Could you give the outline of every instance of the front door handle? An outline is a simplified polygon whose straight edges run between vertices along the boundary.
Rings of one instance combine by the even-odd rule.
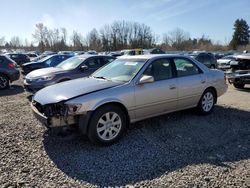
[[[203,84],[207,82],[204,80],[201,81],[202,85]]]
[[[176,89],[176,86],[174,85],[170,85],[169,89],[170,87],[171,91],[172,89]]]

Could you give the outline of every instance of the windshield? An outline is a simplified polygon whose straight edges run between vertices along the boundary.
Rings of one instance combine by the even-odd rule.
[[[108,64],[104,67],[100,69],[91,76],[95,77],[104,78],[108,80],[115,81],[127,82],[131,80],[138,72],[144,64],[146,61],[147,60],[137,59],[116,59],[116,60]]]
[[[86,58],[80,57],[74,57],[70,58],[57,65],[56,67],[61,68],[65,70],[72,70],[78,67]]]

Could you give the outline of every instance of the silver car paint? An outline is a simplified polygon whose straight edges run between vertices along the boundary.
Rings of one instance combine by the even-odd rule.
[[[79,95],[83,95],[94,91],[99,90],[106,88],[113,87],[117,85],[119,85],[119,83],[105,81],[105,80],[90,78],[82,78],[78,79],[72,80],[65,82],[56,84],[56,85],[49,86],[39,91],[34,95],[34,99],[43,105],[46,104],[56,103],[62,101],[75,97]]]
[[[55,103],[61,100],[67,100],[65,104],[82,104],[81,109],[77,112],[84,114],[89,111],[93,111],[102,105],[107,103],[114,102],[121,104],[127,109],[131,123],[147,118],[187,108],[195,107],[198,103],[201,96],[205,89],[209,87],[213,87],[216,89],[218,97],[227,91],[227,85],[224,79],[224,75],[223,71],[211,70],[204,65],[190,58],[186,57],[195,63],[204,72],[201,74],[177,78],[139,85],[138,82],[147,66],[156,59],[161,58],[183,57],[184,56],[170,55],[151,55],[147,56],[143,55],[141,56],[120,57],[124,59],[136,58],[147,59],[147,61],[143,67],[135,77],[129,83],[118,83],[91,78],[80,79],[48,87],[40,91],[34,96],[34,100],[42,104]],[[86,93],[87,94],[71,99],[69,98]],[[111,86],[108,90],[103,88]],[[76,89],[76,87],[81,87],[81,89]],[[92,93],[87,93],[92,90]]]

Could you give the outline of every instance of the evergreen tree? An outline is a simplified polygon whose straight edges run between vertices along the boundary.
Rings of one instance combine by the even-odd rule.
[[[238,46],[243,45],[247,45],[249,42],[250,38],[250,34],[249,27],[247,23],[244,19],[237,19],[235,22],[234,26],[234,30],[233,37],[230,43],[230,45],[234,50],[237,49]]]

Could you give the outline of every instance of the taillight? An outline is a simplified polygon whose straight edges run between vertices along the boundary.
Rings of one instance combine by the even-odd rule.
[[[15,68],[16,66],[16,64],[14,63],[9,63],[8,66],[10,68]]]

